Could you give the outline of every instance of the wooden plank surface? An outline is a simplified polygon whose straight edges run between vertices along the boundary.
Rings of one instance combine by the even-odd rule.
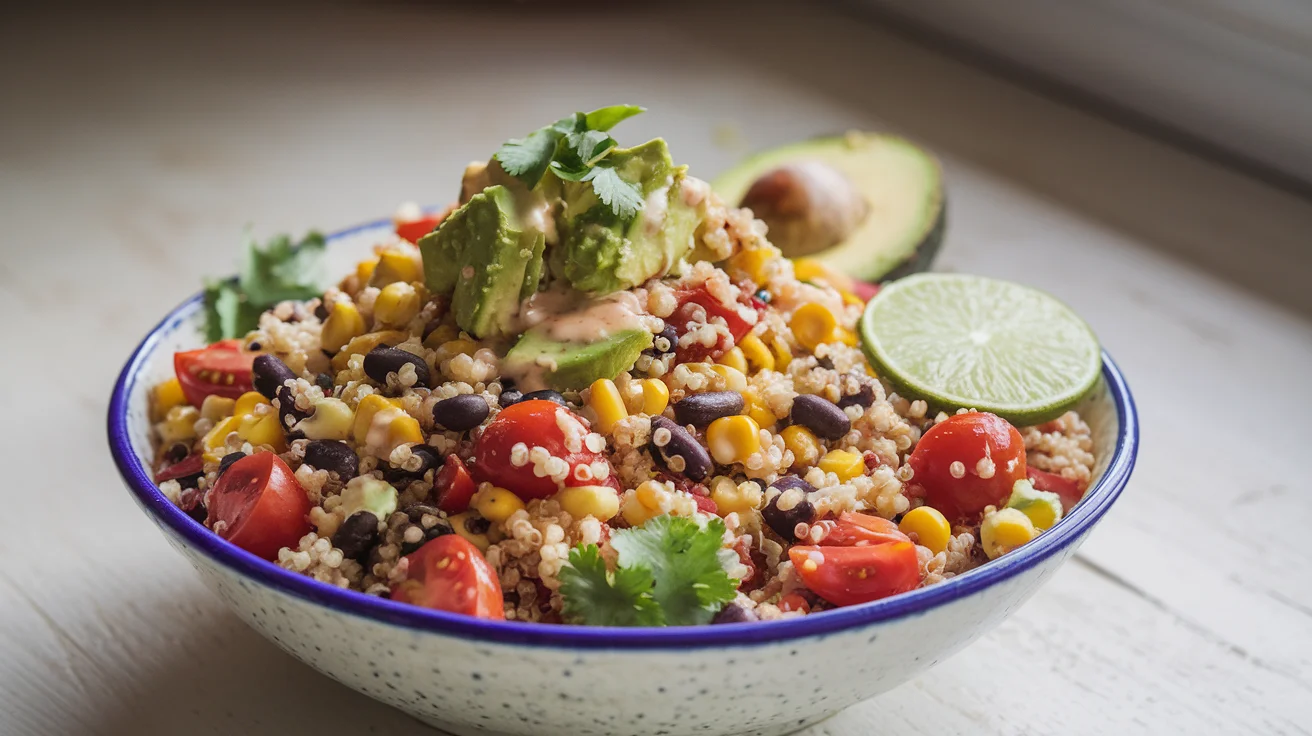
[[[1312,517],[1312,489],[1302,465],[1309,456],[1312,352],[1312,204],[1013,86],[854,18],[790,5],[760,5],[749,29],[732,10],[675,5],[599,18],[596,10],[520,11],[514,20],[426,5],[322,5],[255,10],[214,6],[161,17],[92,10],[75,18],[16,16],[0,27],[0,211],[4,225],[0,312],[5,318],[3,446],[10,473],[0,500],[0,734],[429,734],[430,730],[299,665],[240,624],[199,582],[121,490],[104,447],[103,414],[112,379],[134,344],[165,310],[194,291],[201,277],[231,270],[239,233],[338,227],[391,212],[401,200],[446,201],[464,164],[561,112],[618,101],[641,102],[652,111],[625,124],[625,139],[664,134],[678,158],[708,177],[752,148],[850,127],[890,127],[920,138],[942,153],[951,183],[951,232],[940,265],[1033,283],[1062,297],[1088,318],[1130,378],[1144,418],[1144,446],[1132,486],[1077,557],[1008,622],[935,670],[810,730],[809,735],[978,733],[1308,733],[1312,723],[1312,554],[1303,539]]]

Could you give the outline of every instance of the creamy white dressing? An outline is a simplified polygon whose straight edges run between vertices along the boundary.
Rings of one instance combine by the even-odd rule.
[[[522,305],[519,316],[523,329],[540,328],[552,341],[572,343],[587,343],[599,341],[626,330],[645,328],[650,317],[645,311],[646,293],[642,290],[617,292],[600,298],[592,298],[568,288],[558,285],[533,295]]]

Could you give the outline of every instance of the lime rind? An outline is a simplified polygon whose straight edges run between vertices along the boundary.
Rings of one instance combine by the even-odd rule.
[[[1032,425],[1056,418],[1076,404],[1097,382],[1101,368],[1101,351],[1095,333],[1068,307],[1043,291],[999,280],[960,274],[917,274],[885,285],[867,305],[860,324],[862,348],[873,367],[906,394],[922,398],[943,409],[969,408],[992,412],[1018,425]]]

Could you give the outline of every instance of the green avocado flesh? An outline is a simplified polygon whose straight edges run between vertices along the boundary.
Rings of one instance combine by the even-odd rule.
[[[426,286],[434,293],[452,293],[452,305],[459,327],[475,337],[484,338],[491,336],[511,334],[521,299],[534,293],[541,277],[543,253],[545,245],[543,232],[519,223],[512,192],[504,186],[497,185],[486,188],[445,219],[438,229],[420,239],[419,244],[423,258]]]
[[[897,136],[854,132],[841,136],[822,138],[783,146],[755,155],[719,177],[711,186],[726,202],[740,203],[759,177],[782,167],[818,163],[828,165],[846,177],[866,204],[865,215],[852,231],[832,246],[813,252],[805,248],[789,248],[775,241],[787,257],[807,256],[864,281],[876,282],[890,280],[928,269],[939,248],[945,228],[946,202],[940,165],[930,153]],[[771,226],[771,235],[784,227],[782,222],[771,223],[770,217],[755,213]]]
[[[651,346],[654,336],[645,329],[627,329],[591,343],[573,343],[557,341],[546,335],[542,329],[534,328],[525,333],[505,357],[503,365],[508,375],[531,376],[540,375],[545,386],[559,391],[583,389],[599,378],[611,378],[631,368],[643,350]],[[536,383],[530,380],[525,385]]]

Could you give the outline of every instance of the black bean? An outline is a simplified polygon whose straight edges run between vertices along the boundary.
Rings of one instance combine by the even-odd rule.
[[[413,543],[409,542],[402,542],[401,553],[403,555],[409,554],[417,550],[428,542],[442,536],[455,533],[449,523],[442,521],[429,528],[424,529],[424,535],[421,541]]]
[[[653,435],[651,445],[654,458],[667,469],[677,474],[681,474],[694,481],[703,481],[709,474],[713,465],[708,451],[682,426],[663,416],[655,416],[651,421]],[[669,431],[669,438],[663,446],[657,444],[656,433],[662,429]],[[675,469],[681,465],[682,469]]]
[[[221,477],[228,469],[232,465],[247,456],[244,452],[236,451],[224,455],[220,462],[216,477]]]
[[[366,510],[361,510],[353,514],[342,523],[332,538],[332,545],[341,550],[346,557],[353,559],[357,559],[363,556],[376,542],[379,536],[378,529],[379,520],[375,514]]]
[[[330,397],[334,395],[335,387],[332,375],[325,373],[320,373],[316,375],[315,382],[317,386],[321,388],[325,395]]]
[[[862,384],[856,394],[842,397],[837,404],[839,408],[844,408],[855,405],[863,408],[867,408],[873,404],[875,400],[875,393],[872,385]]]
[[[276,396],[281,426],[286,433],[298,422],[308,417],[312,412],[301,410],[296,406],[295,395],[290,387],[281,386],[277,389]],[[301,432],[288,433],[293,439],[301,437]]]
[[[781,492],[770,500],[762,511],[763,519],[780,537],[789,542],[796,542],[795,527],[800,523],[811,523],[815,516],[815,507],[805,496],[815,492],[815,488],[798,476],[789,475],[781,477],[770,485]],[[804,494],[803,499],[790,509],[786,510],[779,509],[778,502],[783,493],[792,489],[800,489]]]
[[[499,405],[502,409],[506,408],[522,400],[524,395],[521,391],[512,388],[510,389],[505,389],[500,393],[498,401]]]
[[[666,324],[659,336],[665,338],[668,342],[668,347],[664,350],[659,352],[670,353],[674,352],[678,344],[679,334],[677,329],[672,324]]]
[[[403,511],[411,523],[417,524],[421,524],[424,516],[427,515],[442,520],[442,513],[436,506],[420,503],[416,503],[406,507]]]
[[[266,353],[256,356],[252,365],[253,387],[268,399],[272,400],[286,381],[295,379],[296,375],[291,370],[281,359],[274,355]]]
[[[337,473],[340,480],[345,481],[355,478],[358,472],[359,459],[355,451],[347,443],[331,440],[315,440],[309,442],[306,446],[304,462],[317,469]]]
[[[194,487],[182,491],[179,498],[179,507],[193,519],[203,524],[207,517],[207,510],[203,503],[203,493]]]
[[[430,379],[430,372],[428,366],[422,358],[407,351],[398,348],[383,346],[378,346],[371,350],[364,358],[363,367],[366,374],[372,379],[381,384],[385,384],[388,373],[399,372],[406,363],[413,365],[417,378],[415,386],[422,387],[428,387]]]
[[[828,370],[834,370],[835,366],[832,361],[828,356],[817,358],[817,365],[821,368]]]
[[[313,313],[319,320],[324,321],[328,319],[329,311],[325,304],[320,300],[316,306]]]
[[[399,468],[391,467],[385,474],[385,480],[391,483],[421,479],[430,470],[443,465],[443,459],[436,449],[428,445],[416,444],[411,447],[411,454],[419,457],[421,463],[418,469],[412,471]]]
[[[841,408],[820,396],[802,394],[794,399],[790,415],[791,422],[799,424],[811,430],[816,436],[830,440],[836,440],[846,435],[851,428],[851,420]]]
[[[463,432],[476,427],[484,421],[490,412],[489,403],[479,394],[462,394],[438,401],[433,407],[432,412],[435,423],[447,431]]]
[[[754,622],[760,620],[755,612],[744,607],[736,603],[730,602],[723,607],[711,620],[711,624],[726,624]]]
[[[569,404],[561,393],[557,391],[549,389],[544,389],[523,394],[520,401],[539,400],[544,400],[553,402],[568,408]]]
[[[182,442],[175,442],[164,452],[164,458],[171,464],[178,462],[186,458],[191,452],[191,448],[189,444]]]
[[[732,391],[716,391],[690,395],[675,403],[673,408],[675,417],[680,425],[706,426],[718,418],[739,414],[745,405],[742,395]]]

